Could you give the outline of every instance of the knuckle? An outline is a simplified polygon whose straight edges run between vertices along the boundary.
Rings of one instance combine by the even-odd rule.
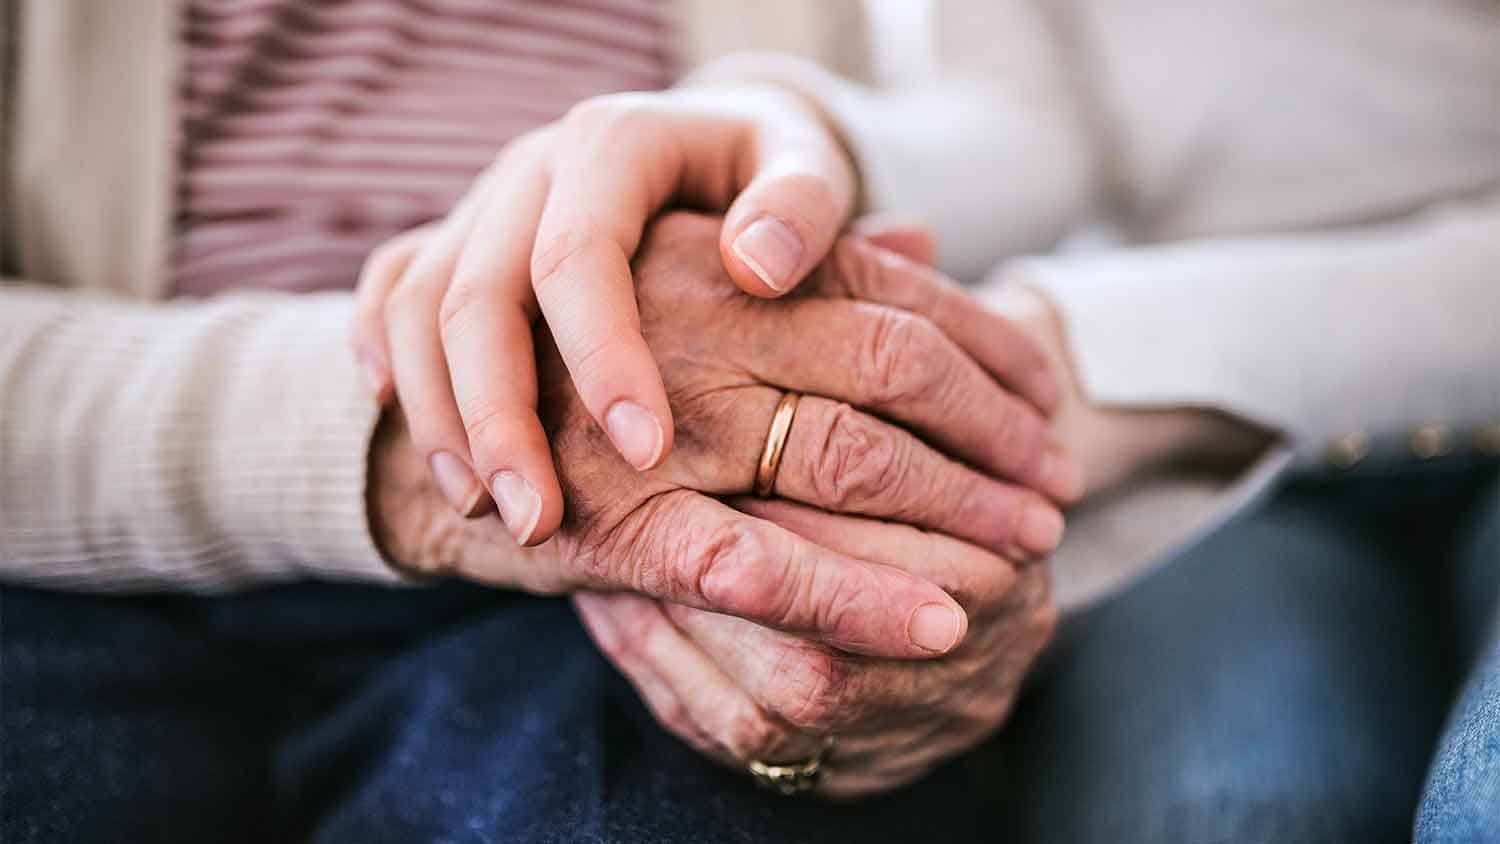
[[[573,588],[609,591],[632,588],[635,582],[632,574],[640,559],[660,554],[661,548],[647,548],[652,514],[661,508],[657,497],[641,503],[637,509],[624,512],[611,512],[608,503],[586,494],[569,499],[563,527],[552,541],[557,547],[558,569],[564,581]],[[564,476],[565,495],[573,492]]]
[[[488,171],[497,173],[504,169],[524,163],[545,150],[552,140],[552,127],[542,127],[522,134],[503,146],[497,154]]]
[[[1011,501],[1003,517],[996,519],[995,523],[998,528],[997,535],[999,541],[1009,546],[1016,546],[1022,533],[1022,521],[1033,506],[1052,506],[1032,492],[1023,492]],[[1023,606],[1025,589],[1014,589],[1007,597],[1007,602],[1013,606]]]
[[[531,260],[531,270],[534,288],[539,291],[557,280],[561,271],[573,258],[597,247],[598,237],[591,232],[566,225],[553,235],[544,239],[538,238]]]
[[[669,494],[653,496],[637,504],[597,498],[577,489],[568,503],[574,525],[569,549],[564,555],[585,584],[665,596],[687,591],[682,589],[665,591],[676,579],[672,570],[691,557],[690,522],[682,516],[681,496]],[[629,508],[622,513],[618,507]]]
[[[600,589],[615,585],[608,578],[621,556],[630,553],[629,543],[617,537],[623,526],[617,526],[612,530],[595,524],[595,519],[585,517],[583,524],[573,524],[570,529],[561,530],[556,541],[566,579],[578,588]]]
[[[441,431],[443,425],[430,423],[430,414],[424,414],[419,411],[406,410],[412,418],[409,424],[409,434],[412,444],[418,453],[425,459],[438,449],[450,449],[451,445],[446,441]]]
[[[624,360],[630,345],[627,339],[619,333],[607,331],[589,333],[566,348],[560,347],[564,355],[573,359],[570,369],[575,387],[581,396],[587,398],[601,392],[612,392],[611,387],[620,383],[620,365]]]
[[[626,587],[630,584],[623,574],[626,569],[626,565],[621,558],[608,552],[609,541],[585,536],[577,542],[577,552],[571,556],[572,573],[580,585],[595,588],[617,588]]]
[[[1015,584],[1017,577],[1014,564],[1005,559],[978,548],[956,549],[951,545],[952,539],[927,531],[908,528],[917,538],[922,548],[923,576],[941,587],[970,615],[988,612],[1001,607]]]
[[[1015,587],[1018,578],[1016,567],[1008,560],[998,559],[990,569],[969,579],[954,592],[955,599],[970,612],[988,612],[1001,606]]]
[[[412,245],[399,239],[387,240],[370,251],[361,268],[359,275],[358,287],[362,287],[375,282],[375,280],[388,278],[403,261],[412,249]]]
[[[637,654],[634,648],[634,639],[623,629],[613,635],[594,637],[596,645],[607,659],[613,664],[621,666],[632,663],[637,659]]]
[[[656,626],[650,614],[639,612],[617,613],[613,619],[617,631],[613,637],[613,651],[609,654],[631,664],[650,661],[651,649],[657,635]]]
[[[670,693],[647,696],[647,703],[658,723],[668,731],[691,741],[691,736],[696,732],[687,705],[676,695]]]
[[[405,315],[418,314],[424,309],[430,307],[429,303],[432,298],[432,291],[438,282],[435,278],[408,271],[395,285],[384,303],[383,314],[387,320],[399,318]]]
[[[560,122],[568,131],[575,132],[585,131],[606,121],[613,105],[608,95],[590,97],[580,101],[569,108]]]
[[[656,704],[654,711],[659,722],[666,730],[696,746],[698,745],[695,726],[690,718],[685,705],[676,696]]]
[[[442,337],[446,343],[459,337],[479,320],[484,318],[484,307],[489,300],[487,287],[472,280],[456,279],[443,294],[438,310],[438,319]]]
[[[826,649],[808,645],[785,647],[773,666],[769,680],[770,707],[786,722],[797,729],[812,732],[825,732],[842,724],[846,715],[845,693],[848,686],[849,670],[847,663]]]
[[[460,416],[475,459],[488,452],[486,445],[490,443],[503,444],[506,440],[508,423],[515,415],[516,407],[505,403],[487,402],[478,399],[469,398],[460,402]],[[481,470],[489,468],[480,466]]]
[[[837,510],[846,511],[854,509],[899,487],[906,469],[907,460],[902,447],[891,433],[845,404],[839,404],[833,411],[822,443],[816,454],[812,481],[822,503]]]
[[[786,565],[778,562],[764,534],[748,522],[737,521],[718,525],[706,534],[689,555],[688,566],[696,583],[696,591],[708,603],[736,611],[748,617],[759,619],[775,618],[784,614],[787,601],[783,582]]]
[[[743,760],[765,758],[773,754],[775,750],[785,744],[789,736],[788,729],[774,720],[759,707],[747,702],[727,717],[726,734],[719,739],[731,755]]]
[[[944,348],[940,330],[926,319],[917,315],[882,307],[878,309],[861,349],[857,386],[874,406],[888,406],[933,400],[944,386],[950,383],[951,359]]]
[[[574,135],[589,138],[607,135],[612,138],[624,136],[634,136],[654,128],[657,118],[647,99],[627,93],[596,96],[580,102],[569,110],[562,121]]]
[[[818,578],[809,575],[810,569],[794,559],[795,545],[782,546],[752,523],[736,523],[716,529],[701,547],[697,566],[698,592],[709,603],[773,627],[833,631],[846,629],[845,619],[858,609],[864,584],[857,578]]]

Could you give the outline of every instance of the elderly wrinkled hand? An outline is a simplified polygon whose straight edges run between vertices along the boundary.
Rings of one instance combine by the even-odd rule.
[[[787,502],[741,499],[734,504],[835,550],[903,568],[940,585],[960,602],[971,620],[967,640],[941,661],[923,662],[861,658],[803,638],[763,629],[735,619],[624,593],[578,593],[573,602],[597,644],[633,683],[661,725],[709,756],[740,769],[762,760],[818,759],[816,779],[801,784],[829,797],[859,797],[914,781],[946,758],[975,746],[1004,722],[1029,669],[1050,637],[1057,615],[1046,567],[1020,565],[949,537],[894,524],[839,516]],[[931,263],[932,244],[926,231],[872,219],[857,224],[874,241],[923,263]],[[1040,336],[1030,314],[1007,312],[1038,343],[1056,376],[1065,377],[1049,336]],[[777,787],[795,792],[798,786],[783,779]]]
[[[655,223],[635,268],[643,333],[658,361],[680,428],[677,447],[660,466],[642,474],[619,457],[580,401],[553,346],[538,344],[542,412],[569,505],[555,538],[522,550],[495,519],[465,520],[447,507],[427,476],[425,462],[394,414],[378,445],[371,493],[376,534],[392,558],[420,571],[454,574],[534,591],[627,590],[801,634],[848,651],[895,657],[932,657],[962,642],[969,619],[942,585],[875,559],[840,552],[774,522],[737,511],[715,497],[749,493],[772,412],[787,389],[805,393],[790,431],[774,494],[826,510],[897,521],[960,538],[1011,559],[1034,559],[1052,550],[1063,527],[1055,502],[1076,495],[1079,480],[1067,456],[1051,442],[1041,412],[1000,387],[998,380],[1037,379],[1046,373],[1040,354],[1004,320],[969,307],[961,294],[935,273],[856,239],[846,239],[798,295],[770,302],[746,296],[726,281],[716,253],[717,220],[677,214]]]
[[[709,756],[741,769],[753,760],[795,760],[821,751],[825,738],[837,736],[821,763],[816,793],[832,797],[857,797],[914,781],[944,759],[975,746],[1003,723],[1031,666],[1051,636],[1057,613],[1045,564],[1016,565],[965,542],[904,526],[834,515],[787,502],[743,502],[747,510],[847,554],[903,568],[947,589],[966,610],[970,624],[965,641],[942,659],[926,661],[882,659],[852,655],[820,643],[727,617],[625,593],[576,595],[573,601],[595,641],[636,687],[662,725]]]

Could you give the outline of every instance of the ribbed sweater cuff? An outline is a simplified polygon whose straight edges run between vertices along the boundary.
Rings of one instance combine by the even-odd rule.
[[[349,296],[230,295],[211,302],[143,305],[24,289],[5,292],[0,335],[0,574],[9,579],[60,588],[105,591],[160,589],[217,592],[263,583],[308,578],[398,583],[406,580],[383,560],[371,537],[365,503],[370,441],[380,412],[361,382],[346,344]]]
[[[185,417],[180,441],[209,443],[205,456],[212,471],[203,488],[208,507],[231,534],[247,565],[264,573],[299,573],[313,578],[398,582],[404,579],[383,560],[370,535],[366,489],[371,439],[379,412],[348,351],[347,334],[350,300],[345,296],[306,297],[235,326],[244,333],[233,346],[241,364],[225,384],[224,405],[217,419]]]

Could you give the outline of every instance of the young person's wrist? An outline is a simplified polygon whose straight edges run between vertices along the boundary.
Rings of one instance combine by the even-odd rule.
[[[1063,317],[1042,291],[1024,284],[1011,285],[992,302],[1038,344],[1054,369],[1063,397],[1053,424],[1061,444],[1080,462],[1086,478],[1086,495],[1095,494],[1138,477],[1174,465],[1230,466],[1247,463],[1269,443],[1270,433],[1230,414],[1215,409],[1191,407],[1137,407],[1097,404],[1087,396],[1071,356]]]

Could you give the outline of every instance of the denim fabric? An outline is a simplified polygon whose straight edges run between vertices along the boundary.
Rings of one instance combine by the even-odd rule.
[[[1459,560],[1452,586],[1463,658],[1474,666],[1462,688],[1430,770],[1417,818],[1415,841],[1429,844],[1500,840],[1500,615],[1495,612],[1496,595],[1500,593],[1500,515],[1476,519],[1459,544]],[[1500,485],[1495,485],[1478,512],[1500,514]]]
[[[1383,841],[1418,837],[1433,841],[1500,840],[1495,813],[1500,772],[1500,651],[1493,633],[1495,573],[1500,554],[1500,488],[1490,470],[1461,475],[1293,488],[1104,605],[1068,621],[1003,733],[911,789],[859,804],[832,806],[765,795],[658,730],[627,684],[596,654],[565,603],[451,584],[410,592],[307,584],[224,598],[75,596],[6,587],[0,595],[0,840],[17,844],[60,841],[585,842],[840,841]]]
[[[840,808],[788,801],[760,792],[735,773],[721,770],[658,729],[626,683],[597,655],[565,601],[494,593],[456,584],[419,592],[304,585],[232,598],[102,599],[7,588],[3,595],[4,656],[2,840],[10,844],[37,842],[573,842],[825,841],[855,835],[873,841],[910,841],[935,831],[947,840],[973,840],[977,784],[967,760],[949,766],[923,785],[878,802]]]
[[[1500,558],[1500,543],[1456,543],[1475,523],[1500,527],[1500,501],[1493,471],[1468,474],[1293,487],[1113,600],[1065,624],[1056,650],[1001,738],[1009,750],[1004,810],[1012,840],[1086,842],[1372,842],[1409,840],[1424,777],[1458,681],[1467,667],[1467,630],[1454,610],[1453,583],[1470,582],[1467,604],[1492,615],[1495,592],[1470,571],[1492,571]],[[1453,841],[1500,841],[1493,817]],[[1462,788],[1454,795],[1429,794],[1426,800],[1446,806],[1476,796]],[[1500,671],[1500,659],[1477,662],[1475,676]],[[1478,752],[1465,759],[1466,772],[1481,760]]]

